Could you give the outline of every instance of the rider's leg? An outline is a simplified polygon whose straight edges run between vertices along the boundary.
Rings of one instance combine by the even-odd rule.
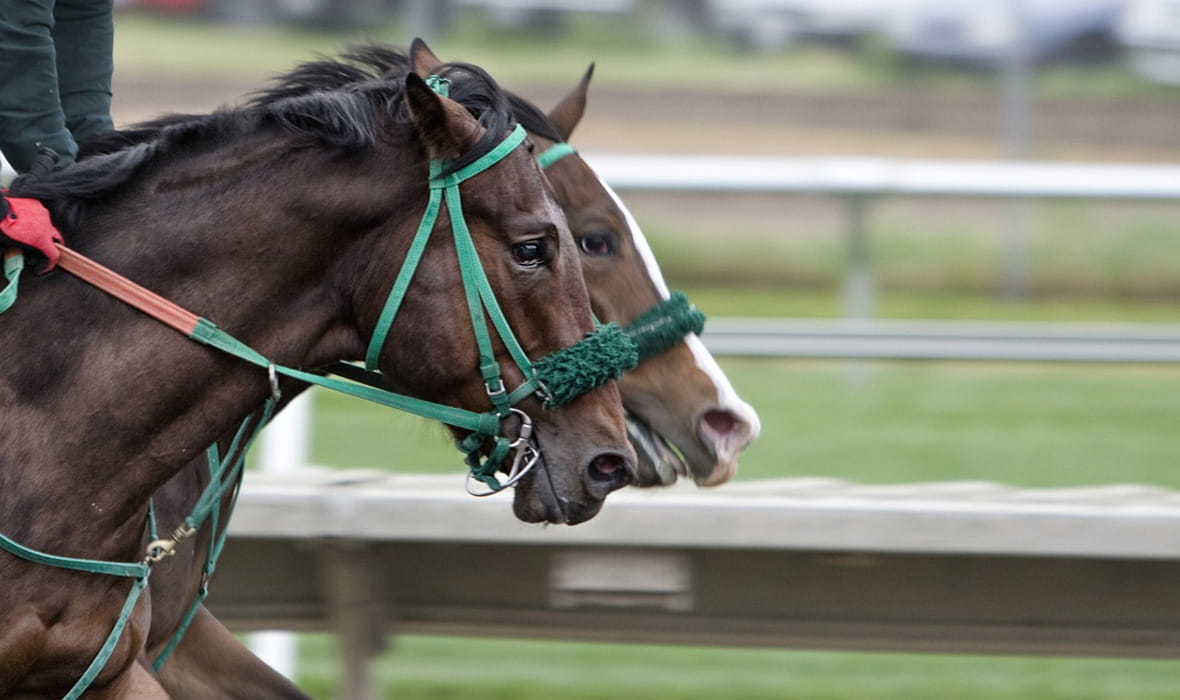
[[[67,127],[61,105],[53,36],[53,0],[10,0],[0,3],[0,82],[0,150],[18,172],[26,171],[35,159],[39,148],[48,147],[59,153],[59,165],[63,166],[73,161],[78,148]]]
[[[58,83],[60,90],[60,103],[65,116],[66,126],[77,142],[114,129],[110,114],[113,61],[113,0],[56,0],[54,11],[55,24],[53,35],[56,52]]]

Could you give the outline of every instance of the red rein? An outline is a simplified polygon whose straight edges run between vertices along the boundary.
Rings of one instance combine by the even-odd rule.
[[[5,196],[8,204],[8,214],[0,220],[0,232],[15,242],[35,249],[45,256],[48,262],[42,273],[52,270],[58,262],[58,246],[64,243],[63,237],[52,223],[48,212],[39,200],[19,197],[7,197],[5,192],[0,191],[0,196]]]
[[[65,246],[63,237],[52,223],[48,212],[40,201],[32,198],[9,197],[0,189],[0,195],[7,200],[9,213],[0,220],[0,232],[15,242],[39,251],[49,262],[42,273],[50,271],[57,265],[75,276],[125,302],[186,335],[190,335],[199,321],[199,317]]]

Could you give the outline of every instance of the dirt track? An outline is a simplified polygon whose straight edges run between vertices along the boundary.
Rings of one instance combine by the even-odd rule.
[[[789,93],[714,95],[684,92],[625,91],[593,88],[587,117],[575,140],[584,150],[797,155],[856,154],[900,157],[999,158],[1005,156],[999,125],[1002,106],[993,98],[934,98],[918,94],[862,96]],[[1033,120],[1036,134],[1033,157],[1064,160],[1180,161],[1180,107],[1160,102],[1119,103],[1073,101],[1037,104]],[[183,82],[127,73],[116,76],[114,112],[117,124],[127,124],[166,112],[200,112],[235,103],[260,85],[255,82],[193,79]],[[512,86],[544,107],[559,100],[562,90],[541,86]]]

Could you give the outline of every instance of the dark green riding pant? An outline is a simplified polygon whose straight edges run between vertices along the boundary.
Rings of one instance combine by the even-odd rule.
[[[0,0],[0,151],[18,172],[26,172],[40,147],[53,148],[60,156],[59,167],[72,163],[77,153],[77,141],[113,129],[110,113],[113,37],[113,0]]]

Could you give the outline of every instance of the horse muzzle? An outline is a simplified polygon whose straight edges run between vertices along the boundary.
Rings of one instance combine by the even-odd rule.
[[[514,514],[521,521],[574,525],[591,519],[600,511],[608,494],[634,482],[636,471],[632,457],[627,453],[617,450],[601,450],[580,461],[585,465],[575,472],[549,463],[546,456],[552,451],[542,450],[534,468],[517,481],[513,505]]]

